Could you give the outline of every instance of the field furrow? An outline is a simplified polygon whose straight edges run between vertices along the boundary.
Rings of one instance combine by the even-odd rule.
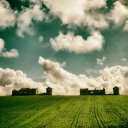
[[[85,105],[88,98],[87,97],[85,98],[86,97],[81,97],[81,99],[82,99],[80,108],[78,108],[78,111],[77,111],[75,116],[74,117],[70,126],[70,128],[76,128],[78,123],[79,116],[82,110]]]
[[[73,99],[73,103],[71,103],[73,104],[69,103],[68,108],[67,108],[61,113],[60,114],[56,120],[53,120],[55,121],[51,123],[47,126],[48,128],[53,127],[53,128],[56,127],[54,128],[59,127],[57,128],[61,127],[70,128],[73,124],[71,123],[75,121],[74,120],[76,117],[78,113],[80,108],[81,108],[82,105],[83,107],[83,102],[84,102],[86,101],[82,101],[86,99],[82,99],[78,97],[77,98],[77,99]],[[63,123],[63,127],[62,125]]]
[[[93,96],[94,102],[94,108],[93,106],[94,110],[94,114],[97,121],[98,127],[100,128],[104,128],[108,127],[106,126],[104,117],[105,115],[102,116],[102,119],[100,113],[99,113],[101,110],[101,108],[99,112],[99,109],[102,104],[99,105],[98,100],[98,98],[100,97],[96,96],[94,98]]]
[[[55,104],[53,105],[52,105],[44,111],[44,108],[42,108],[39,112],[34,115],[29,119],[23,122],[17,126],[17,128],[22,127],[20,128],[25,127],[23,128],[27,127],[30,128],[38,126],[44,127],[46,123],[54,117],[58,115],[58,113],[64,109],[64,107],[66,107],[69,103],[69,101],[73,98],[69,98],[71,99],[63,100],[63,99]]]
[[[107,98],[106,103],[107,110],[111,118],[112,117],[115,123],[116,122],[115,124],[114,122],[114,126],[117,127],[118,125],[119,128],[124,127],[122,128],[127,128],[128,124],[128,120],[124,117],[123,118],[123,114],[122,116],[121,113],[116,109],[116,105],[111,102],[110,102]]]

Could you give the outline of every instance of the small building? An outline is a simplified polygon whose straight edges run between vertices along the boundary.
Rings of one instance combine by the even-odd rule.
[[[80,89],[80,95],[89,95],[89,93],[88,88],[84,89]]]
[[[52,88],[51,87],[47,87],[46,89],[46,93],[42,93],[39,95],[52,95]]]
[[[119,95],[119,87],[115,86],[114,88],[113,86],[113,95]]]
[[[53,88],[49,87],[47,88],[46,89],[46,94],[48,95],[52,95],[52,89]]]
[[[14,89],[12,92],[12,96],[17,96],[30,95],[36,95],[38,93],[37,88],[31,88],[33,89],[27,88],[22,88],[19,90]]]
[[[80,89],[80,95],[105,95],[105,89],[103,87],[103,90],[95,90],[97,89],[93,90],[88,90],[88,88],[84,88],[86,89]]]

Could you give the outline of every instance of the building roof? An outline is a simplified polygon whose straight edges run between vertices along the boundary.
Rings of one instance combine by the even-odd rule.
[[[53,89],[51,87],[47,87],[47,89]]]
[[[20,91],[33,90],[37,90],[37,88],[22,88],[18,90],[14,89],[13,91]]]
[[[120,88],[116,86],[114,87],[113,88],[113,89]]]

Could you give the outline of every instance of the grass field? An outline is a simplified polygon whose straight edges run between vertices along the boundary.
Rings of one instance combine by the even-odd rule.
[[[17,96],[11,97],[0,97],[0,128],[54,128],[128,128],[128,97],[126,96],[64,96],[23,96],[15,97]]]

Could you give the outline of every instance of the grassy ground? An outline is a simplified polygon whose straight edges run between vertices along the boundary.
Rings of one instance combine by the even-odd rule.
[[[0,97],[0,128],[54,128],[106,128],[128,128],[128,97],[126,96],[66,96],[68,97],[60,96],[25,96],[13,97],[9,96],[11,97]]]

